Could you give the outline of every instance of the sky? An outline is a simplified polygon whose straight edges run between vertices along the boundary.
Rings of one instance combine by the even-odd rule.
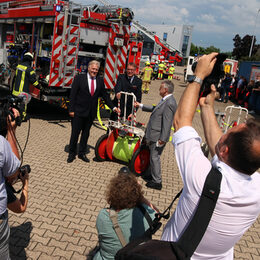
[[[255,35],[258,44],[260,44],[260,0],[175,0],[102,0],[113,5],[118,5],[122,7],[127,7],[132,9],[134,13],[134,19],[144,26],[151,25],[165,24],[170,25],[193,25],[192,41],[195,45],[200,46],[205,48],[213,45],[218,48],[223,52],[232,51],[234,47],[233,37],[238,34],[243,38],[246,34]],[[74,0],[74,2],[79,2],[85,5],[94,4],[102,4],[97,0]]]

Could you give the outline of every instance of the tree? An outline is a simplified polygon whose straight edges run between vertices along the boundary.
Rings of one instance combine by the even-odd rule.
[[[210,46],[205,49],[205,53],[203,54],[209,54],[213,52],[218,52],[219,54],[220,50],[220,49],[213,46]]]
[[[192,43],[191,44],[190,55],[193,56],[199,55],[208,54],[212,52],[220,52],[220,49],[217,48],[213,46],[210,46],[205,48],[201,46],[197,46]]]
[[[196,56],[194,55],[198,54],[198,47],[192,43],[191,42],[190,55],[192,56]]]
[[[243,57],[248,57],[249,54],[253,36],[247,35],[244,36],[242,40],[238,34],[233,38],[234,44],[234,48],[232,54],[237,60],[239,60]],[[257,47],[255,44],[256,40],[254,37],[254,42],[252,51],[252,55],[253,57],[256,53],[257,51]]]

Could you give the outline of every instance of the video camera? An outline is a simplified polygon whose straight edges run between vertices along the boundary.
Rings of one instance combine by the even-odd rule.
[[[10,114],[11,120],[11,121],[15,120],[17,126],[20,126],[22,122],[22,117],[24,110],[25,112],[25,107],[26,103],[25,96],[21,95],[22,96],[7,96],[3,98],[0,98],[0,135],[4,136],[5,137],[7,133],[7,119]],[[18,109],[20,116],[15,118],[15,117],[12,111],[12,108]]]
[[[216,62],[212,71],[211,74],[204,79],[200,90],[200,97],[203,96],[205,97],[206,96],[211,92],[211,85],[213,84],[217,87],[218,84],[221,78],[225,77],[223,76],[225,75],[223,62],[226,60],[227,56],[226,54],[219,53],[216,57]],[[192,70],[194,74],[196,68],[197,62],[194,62],[192,65]]]

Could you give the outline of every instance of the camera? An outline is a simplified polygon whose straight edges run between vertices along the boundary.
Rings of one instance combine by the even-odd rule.
[[[21,167],[20,168],[20,172],[23,177],[24,177],[24,176],[27,172],[29,174],[31,171],[30,165],[25,165]]]
[[[22,121],[22,117],[21,116],[25,110],[25,103],[24,96],[17,96],[19,97],[13,96],[7,96],[3,98],[0,98],[0,135],[4,136],[4,138],[7,134],[7,118],[10,114],[12,122],[14,120],[16,121],[16,125],[20,126]],[[12,108],[18,109],[20,116],[15,118],[15,117],[12,111]]]
[[[211,91],[211,85],[213,84],[217,87],[220,80],[225,75],[223,62],[226,60],[227,56],[228,55],[224,54],[221,53],[216,56],[216,62],[212,71],[211,74],[204,79],[200,90],[200,97],[203,96],[207,96]],[[194,73],[196,68],[197,62],[195,62],[194,64],[193,62],[192,69],[193,73]]]

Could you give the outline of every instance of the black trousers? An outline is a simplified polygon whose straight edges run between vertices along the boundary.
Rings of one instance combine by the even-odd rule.
[[[69,149],[69,153],[75,155],[77,154],[77,144],[80,133],[81,131],[81,135],[79,149],[78,155],[84,155],[86,152],[86,148],[89,136],[90,129],[93,123],[93,119],[90,117],[82,117],[75,115],[72,119],[72,128],[70,140]]]

